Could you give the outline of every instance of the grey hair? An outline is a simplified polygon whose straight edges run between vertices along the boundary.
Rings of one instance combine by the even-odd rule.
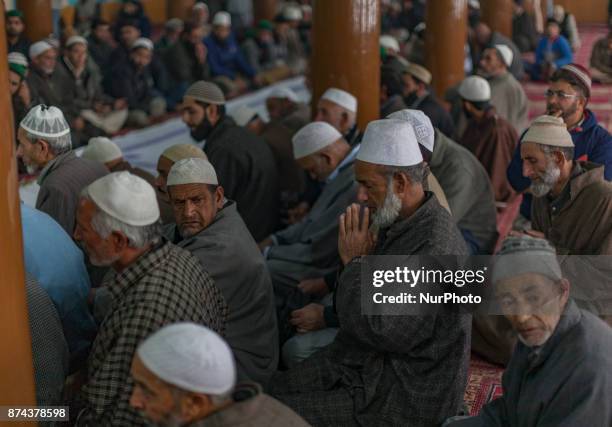
[[[91,227],[105,240],[114,231],[120,232],[127,237],[129,246],[136,249],[140,249],[150,244],[157,244],[161,238],[161,226],[159,221],[153,224],[145,226],[135,226],[127,224],[117,219],[98,208],[91,220]],[[87,187],[81,193],[81,198],[94,202],[89,195]]]
[[[233,390],[222,394],[208,395],[210,397],[212,404],[216,406],[220,406],[226,403],[232,399]],[[187,393],[190,393],[172,384],[169,384],[171,393],[173,396],[176,405],[180,399]]]
[[[425,169],[423,163],[418,163],[420,164],[409,166],[386,166],[384,170],[385,176],[388,178],[392,178],[396,174],[405,174],[410,180],[412,184],[420,184],[422,185],[425,179]]]
[[[71,133],[57,137],[41,137],[26,131],[26,136],[28,140],[32,143],[34,143],[38,140],[43,140],[48,143],[53,153],[57,156],[66,152],[70,151],[72,148]]]
[[[536,143],[537,146],[549,157],[555,152],[561,152],[564,156],[566,160],[572,160],[574,156],[574,151],[575,151],[574,147],[560,147],[552,146]]]

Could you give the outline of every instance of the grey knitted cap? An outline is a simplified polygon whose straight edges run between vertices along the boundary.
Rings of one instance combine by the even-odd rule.
[[[218,105],[224,105],[226,101],[222,91],[215,83],[204,81],[197,81],[188,88],[184,96],[185,98],[189,97],[196,100],[209,104]]]

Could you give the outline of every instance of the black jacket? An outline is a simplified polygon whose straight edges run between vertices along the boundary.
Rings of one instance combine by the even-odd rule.
[[[206,141],[204,150],[210,161],[215,168],[220,184],[224,189],[226,197],[236,201],[238,210],[252,235],[256,241],[260,241],[271,234],[277,228],[280,198],[278,183],[278,174],[273,153],[263,139],[236,125],[231,118],[226,117],[216,124]]]

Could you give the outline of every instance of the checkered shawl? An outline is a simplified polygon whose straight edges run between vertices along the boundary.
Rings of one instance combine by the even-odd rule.
[[[132,358],[139,343],[152,333],[167,324],[183,321],[189,321],[208,326],[220,334],[224,334],[227,306],[222,295],[198,260],[187,251],[167,242],[144,255],[122,272],[116,274],[108,288],[114,304],[102,323],[88,360],[87,380],[77,400],[81,410],[77,425],[114,426],[137,426],[146,424],[144,419],[128,405],[133,385],[130,373]]]

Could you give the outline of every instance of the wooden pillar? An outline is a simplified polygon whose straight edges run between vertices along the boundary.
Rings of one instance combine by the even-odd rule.
[[[168,10],[168,19],[173,18],[178,18],[184,21],[188,21],[193,7],[195,3],[195,0],[168,0],[167,4]]]
[[[380,11],[379,0],[315,0],[313,6],[312,55],[311,62],[312,101],[315,105],[322,93],[329,87],[336,87],[352,93],[358,100],[358,126],[363,130],[369,122],[379,118],[379,101],[380,58],[379,47],[380,21]]]
[[[0,146],[0,218],[0,298],[2,306],[0,310],[0,340],[2,347],[0,354],[0,406],[35,405],[35,395],[30,332],[26,301],[22,235],[19,200],[17,170],[14,136],[12,104],[8,84],[8,65],[6,61],[0,61],[0,133],[5,137]],[[4,9],[0,7],[0,58],[6,58],[7,54]]]
[[[439,97],[443,97],[447,89],[463,80],[464,74],[465,45],[467,37],[467,0],[436,0],[428,2],[426,13],[425,56],[426,65],[432,76],[432,86],[434,91]]]
[[[51,0],[18,0],[16,4],[18,9],[22,11],[24,15],[25,27],[25,33],[32,43],[45,38],[53,33],[53,26],[52,15]]]
[[[496,31],[511,39],[512,35],[513,0],[481,0],[481,6],[482,20],[490,27],[492,31]]]
[[[254,15],[254,23],[257,24],[261,20],[271,20],[272,22],[278,11],[278,0],[257,0],[253,1]]]

